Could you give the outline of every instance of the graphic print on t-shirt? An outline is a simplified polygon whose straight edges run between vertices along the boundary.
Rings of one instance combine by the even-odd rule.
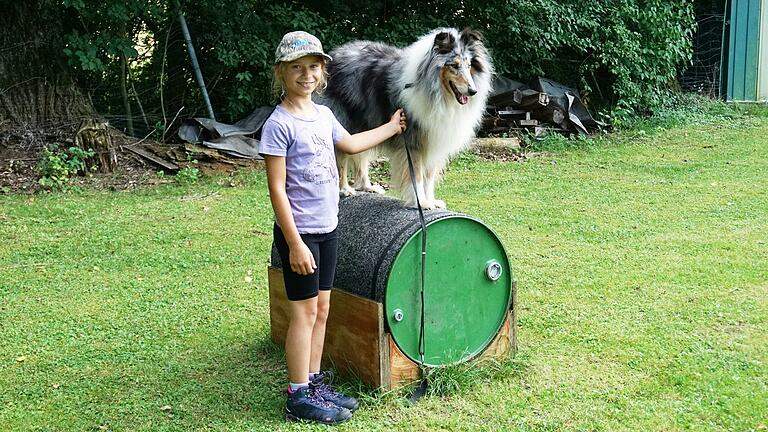
[[[302,177],[308,182],[312,182],[318,185],[332,182],[338,180],[338,175],[332,146],[321,137],[316,134],[312,134],[312,144],[314,155],[309,165],[305,170]]]

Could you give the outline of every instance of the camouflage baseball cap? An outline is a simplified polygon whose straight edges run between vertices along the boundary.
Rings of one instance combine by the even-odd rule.
[[[308,55],[315,55],[324,57],[327,61],[331,61],[332,57],[324,53],[320,40],[316,37],[304,31],[294,31],[284,35],[275,52],[275,63],[282,62],[289,62]]]

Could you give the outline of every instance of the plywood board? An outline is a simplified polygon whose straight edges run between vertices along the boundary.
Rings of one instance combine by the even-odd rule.
[[[384,357],[383,309],[380,303],[342,291],[334,289],[331,293],[330,308],[327,324],[323,360],[325,366],[333,366],[340,374],[356,376],[364,383],[378,387],[382,385],[385,370]],[[271,339],[278,345],[284,345],[289,322],[289,301],[286,297],[282,272],[280,268],[268,267]]]

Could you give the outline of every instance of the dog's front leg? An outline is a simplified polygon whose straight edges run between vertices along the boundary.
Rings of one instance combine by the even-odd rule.
[[[371,183],[369,175],[369,167],[376,154],[374,151],[370,150],[362,153],[352,158],[355,172],[353,187],[356,191],[370,192],[382,194],[385,193],[384,188],[379,185],[375,185]]]
[[[418,208],[416,194],[418,192],[418,201],[420,204],[422,209],[429,210],[435,207],[425,188],[426,180],[425,169],[418,161],[414,161],[414,165],[416,192],[414,192],[413,186],[408,173],[406,176],[408,180],[403,184],[402,191],[403,198],[405,202],[406,207],[413,208]]]
[[[431,202],[435,208],[445,209],[447,204],[443,201],[435,198],[435,188],[436,184],[440,177],[441,171],[440,167],[432,167],[427,170],[424,183],[424,188],[427,201]]]
[[[336,156],[337,166],[339,173],[339,186],[340,196],[350,196],[355,194],[355,190],[349,185],[348,174],[348,165],[349,157],[341,152],[336,152]]]

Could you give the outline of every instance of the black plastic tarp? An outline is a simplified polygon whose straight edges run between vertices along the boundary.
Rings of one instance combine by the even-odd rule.
[[[231,125],[219,122],[206,118],[196,118],[185,120],[179,130],[177,135],[184,141],[201,145],[218,150],[234,157],[253,159],[262,159],[258,152],[260,131],[264,123],[275,108],[271,106],[263,106],[257,108],[248,116]]]

